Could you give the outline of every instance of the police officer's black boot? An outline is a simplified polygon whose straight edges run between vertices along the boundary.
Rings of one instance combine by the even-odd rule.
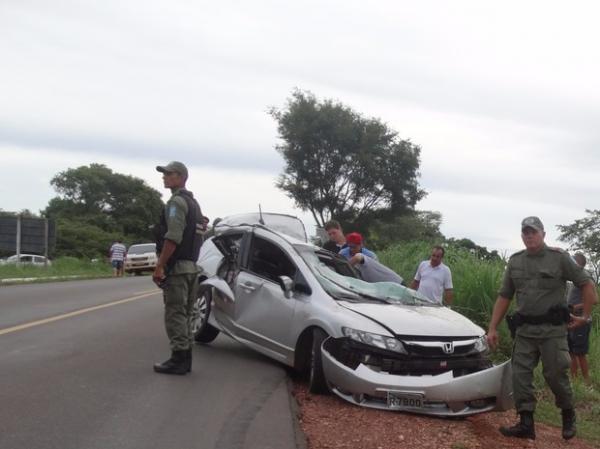
[[[191,348],[186,351],[186,366],[187,372],[191,372],[192,366],[192,348]]]
[[[158,363],[154,364],[154,371],[158,373],[184,375],[188,373],[188,368],[186,356],[187,350],[180,351],[172,351],[171,358],[166,361],[162,363]]]
[[[562,435],[563,439],[568,440],[572,438],[576,435],[576,417],[575,413],[573,409],[563,409],[561,413],[562,413]]]
[[[535,439],[535,431],[534,426],[533,413],[528,411],[520,412],[520,422],[515,425],[511,427],[500,427],[500,431],[504,436],[511,437],[522,438]]]

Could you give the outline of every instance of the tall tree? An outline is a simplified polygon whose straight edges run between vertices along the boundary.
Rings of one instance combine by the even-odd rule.
[[[149,227],[157,222],[163,204],[160,193],[146,184],[143,180],[127,175],[120,174],[100,163],[68,169],[59,173],[50,182],[59,195],[51,200],[44,212],[44,216],[57,219],[57,254],[80,255],[98,254],[98,248],[105,247],[111,241],[90,242],[88,236],[94,236],[102,240],[121,238],[130,242],[146,241],[153,238]],[[81,248],[82,243],[90,248]]]
[[[310,92],[295,90],[283,109],[271,108],[270,115],[278,122],[278,133],[283,143],[275,147],[285,160],[284,173],[280,175],[277,186],[293,199],[298,207],[311,212],[317,224],[321,226],[331,218],[347,222],[364,222],[365,218],[395,217],[414,209],[415,203],[426,195],[418,184],[420,147],[399,138],[398,134],[378,119],[364,117],[343,104],[329,100],[320,101]]]
[[[455,248],[459,248],[467,250],[470,253],[478,258],[478,259],[492,261],[501,261],[502,257],[497,250],[489,251],[486,247],[478,245],[470,239],[464,238],[458,239],[452,238],[448,238],[445,242]]]
[[[587,216],[583,218],[575,220],[572,224],[566,225],[558,225],[557,227],[560,232],[559,240],[569,243],[569,249],[577,251],[582,251],[587,255],[588,263],[592,268],[594,280],[598,283],[600,276],[600,210],[592,210],[586,209]]]
[[[443,241],[444,237],[440,230],[442,219],[441,213],[434,211],[416,211],[391,219],[378,219],[371,222],[369,227],[364,229],[360,229],[364,234],[368,234],[368,247],[374,249],[379,250],[400,242],[419,241],[436,242]]]

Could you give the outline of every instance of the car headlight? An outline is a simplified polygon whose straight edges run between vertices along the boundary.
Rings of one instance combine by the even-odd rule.
[[[402,343],[398,339],[368,332],[346,327],[342,327],[342,331],[345,336],[353,340],[372,346],[404,354],[408,354]]]
[[[474,347],[475,352],[484,352],[488,350],[489,348],[487,340],[487,338],[485,335],[476,340]]]

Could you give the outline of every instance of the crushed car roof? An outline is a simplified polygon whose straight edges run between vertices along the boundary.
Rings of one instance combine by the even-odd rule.
[[[270,213],[246,213],[228,216],[219,221],[215,226],[215,234],[219,235],[231,227],[263,225],[270,229],[286,235],[302,242],[309,242],[304,225],[301,220],[294,216],[284,214]]]

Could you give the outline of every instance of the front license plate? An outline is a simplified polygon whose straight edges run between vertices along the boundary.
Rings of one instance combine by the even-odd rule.
[[[395,409],[406,409],[423,408],[423,395],[419,394],[408,393],[388,392],[387,395],[387,399],[388,407]]]

